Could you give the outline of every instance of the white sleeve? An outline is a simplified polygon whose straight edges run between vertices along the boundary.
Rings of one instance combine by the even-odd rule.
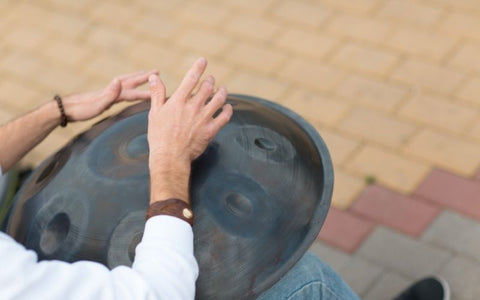
[[[198,266],[193,254],[193,232],[189,224],[177,218],[168,216],[157,216],[149,219],[146,224],[143,238],[136,249],[136,255],[132,268],[121,266],[110,271],[104,266],[96,262],[80,261],[71,264],[59,261],[44,261],[38,262],[36,253],[31,250],[27,250],[4,233],[0,233],[0,299],[194,299],[195,291],[195,284],[198,274]]]

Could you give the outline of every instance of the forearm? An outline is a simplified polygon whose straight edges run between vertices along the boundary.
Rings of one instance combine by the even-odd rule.
[[[5,172],[37,145],[54,129],[60,124],[60,112],[55,101],[51,101],[36,109],[8,123],[0,128],[0,164]]]

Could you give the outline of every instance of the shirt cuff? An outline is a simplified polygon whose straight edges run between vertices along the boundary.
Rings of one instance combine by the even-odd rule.
[[[182,249],[182,252],[193,254],[193,231],[191,226],[185,221],[175,217],[164,215],[154,216],[147,220],[142,240],[142,243],[155,243],[159,241],[170,241],[171,245],[175,245],[175,248]]]

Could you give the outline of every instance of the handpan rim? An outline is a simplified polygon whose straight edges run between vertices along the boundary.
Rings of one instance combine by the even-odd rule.
[[[317,237],[323,225],[330,207],[333,192],[334,178],[334,173],[332,161],[326,144],[318,132],[303,117],[291,110],[274,102],[258,97],[241,94],[229,94],[228,99],[244,101],[248,101],[264,105],[285,115],[302,128],[311,140],[314,145],[319,157],[321,161],[322,172],[324,177],[323,188],[320,198],[319,207],[312,216],[311,225],[311,229],[307,234],[301,244],[296,250],[288,262],[271,274],[268,279],[262,284],[257,286],[252,293],[257,296],[271,287],[285,275],[303,256],[306,253]]]

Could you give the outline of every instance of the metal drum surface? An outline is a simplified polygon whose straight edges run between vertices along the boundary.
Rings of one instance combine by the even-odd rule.
[[[232,120],[221,130],[202,156],[193,163],[190,192],[195,215],[194,234],[195,255],[200,266],[200,273],[197,283],[197,299],[243,299],[255,297],[278,281],[303,255],[316,238],[327,214],[331,199],[333,184],[333,170],[328,150],[318,133],[298,115],[280,105],[258,98],[241,95],[228,95],[228,101],[235,108]],[[121,265],[132,265],[136,245],[140,242],[145,224],[145,214],[149,201],[148,145],[146,137],[149,103],[139,103],[95,125],[89,130],[78,136],[58,152],[46,160],[36,169],[17,195],[8,224],[8,233],[28,248],[36,251],[40,259],[57,259],[71,262],[81,260],[97,261],[111,268]]]

